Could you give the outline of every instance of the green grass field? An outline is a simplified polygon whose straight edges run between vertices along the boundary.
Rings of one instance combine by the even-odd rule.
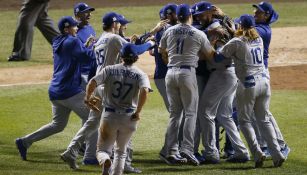
[[[222,162],[220,165],[206,165],[197,167],[189,166],[174,167],[166,165],[158,159],[158,153],[163,142],[165,130],[168,119],[168,115],[162,103],[162,100],[157,91],[151,94],[146,105],[142,113],[142,117],[137,131],[133,139],[135,152],[134,157],[134,165],[142,169],[144,174],[218,174],[229,174],[233,175],[240,174],[307,174],[307,157],[305,154],[307,151],[307,139],[306,134],[307,116],[307,91],[273,91],[271,109],[277,120],[287,142],[292,150],[290,156],[282,168],[272,168],[272,161],[266,161],[263,169],[253,169],[253,162],[251,161],[245,164],[234,164]],[[51,107],[47,93],[47,85],[35,85],[31,86],[24,86],[5,88],[1,88],[0,95],[1,116],[0,131],[0,174],[6,175],[13,174],[19,174],[28,175],[39,174],[43,175],[50,174],[98,174],[100,169],[93,166],[81,166],[81,170],[76,172],[71,171],[59,158],[59,154],[64,150],[81,125],[80,121],[75,114],[71,115],[68,127],[61,133],[41,141],[33,144],[29,150],[28,157],[28,161],[22,161],[14,144],[14,139],[29,133],[37,129],[43,125],[51,121]]]
[[[5,18],[5,25],[3,25],[0,31],[1,38],[0,49],[0,68],[5,67],[28,66],[46,64],[52,64],[52,52],[50,46],[37,29],[35,31],[32,52],[32,58],[30,62],[8,63],[7,58],[10,54],[12,50],[13,41],[18,11],[0,11],[0,18],[4,20]],[[127,35],[135,34],[141,34],[155,26],[158,20],[158,12],[161,7],[159,6],[152,6],[148,7],[128,7],[106,8],[98,8],[93,14],[91,22],[99,37],[102,31],[101,26],[101,19],[102,15],[109,11],[115,11],[125,15],[129,19],[134,21],[127,27],[129,27]],[[274,3],[274,8],[280,13],[280,20],[272,27],[301,26],[306,26],[307,16],[307,2],[297,2],[293,3]],[[230,17],[237,17],[244,13],[248,13],[252,14],[254,9],[251,6],[251,4],[227,4],[225,5],[221,4],[220,6]],[[61,16],[69,15],[73,15],[72,9],[65,10],[50,10],[49,15],[56,23]]]

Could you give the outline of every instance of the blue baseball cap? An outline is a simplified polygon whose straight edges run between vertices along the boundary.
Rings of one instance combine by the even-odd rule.
[[[119,18],[117,13],[113,12],[108,12],[110,13],[107,13],[103,16],[102,21],[103,25],[107,25],[108,26],[112,25],[113,22],[119,22]]]
[[[96,9],[94,8],[89,6],[85,3],[79,3],[75,5],[74,8],[74,14],[77,15],[77,13],[81,13],[89,11],[93,11]]]
[[[273,8],[271,4],[267,2],[261,2],[258,4],[254,4],[253,7],[257,8],[263,12],[265,12],[267,14],[272,14],[273,10]]]
[[[73,27],[78,25],[78,23],[73,17],[69,16],[65,16],[61,18],[58,23],[58,28],[62,34],[63,32],[64,34],[64,29],[69,27]]]
[[[169,3],[171,4],[168,4],[164,7],[163,12],[163,13],[165,16],[166,18],[167,14],[169,14],[176,13],[177,5],[175,4]]]
[[[124,44],[120,51],[120,54],[122,58],[134,58],[138,56],[138,50],[136,46],[137,45],[135,45],[131,43],[128,43]]]
[[[132,21],[127,20],[123,15],[119,14],[118,15],[118,20],[121,25],[125,25],[132,22]]]
[[[255,26],[255,20],[253,16],[248,14],[243,14],[245,15],[241,15],[239,19],[239,23],[241,26],[241,27],[246,29],[251,28]]]
[[[192,10],[191,10],[189,5],[187,4],[181,4],[177,7],[176,12],[176,14],[178,18],[184,18],[192,14]]]
[[[161,20],[165,20],[166,18],[166,16],[164,14],[164,7],[162,7],[159,12],[160,21]]]
[[[204,1],[197,3],[195,9],[194,15],[197,15],[209,10],[211,10],[213,6],[212,5],[211,3]]]
[[[193,17],[194,16],[196,11],[195,11],[197,4],[196,2],[195,5],[194,3],[191,7]]]

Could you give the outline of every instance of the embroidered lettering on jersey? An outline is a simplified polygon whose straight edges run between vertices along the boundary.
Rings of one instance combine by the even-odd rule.
[[[118,69],[111,69],[109,70],[110,76],[122,76],[137,80],[139,80],[140,76],[140,75],[134,72],[128,71],[130,70]]]
[[[172,35],[186,35],[193,36],[195,33],[195,31],[189,29],[179,28],[175,28],[177,29],[172,29]]]

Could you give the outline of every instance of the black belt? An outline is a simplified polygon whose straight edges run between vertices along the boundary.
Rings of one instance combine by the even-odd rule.
[[[131,113],[135,110],[130,108],[129,108],[122,111],[117,111],[117,110],[113,108],[105,107],[105,112],[109,112],[120,113],[120,112],[125,113]]]
[[[184,69],[191,69],[192,67],[193,66],[183,65],[181,66],[180,66],[177,68]],[[177,66],[170,66],[167,68],[172,69],[170,68],[175,68]]]
[[[231,67],[234,67],[234,64],[230,64],[232,65],[225,65],[225,69],[227,69]],[[211,72],[213,72],[219,69],[214,68],[209,71]]]

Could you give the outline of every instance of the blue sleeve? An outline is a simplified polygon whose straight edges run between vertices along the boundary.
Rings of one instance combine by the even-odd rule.
[[[80,39],[76,38],[74,41],[74,43],[75,43],[72,51],[72,55],[76,58],[80,60],[78,61],[85,62],[86,62],[86,63],[92,60],[93,59],[95,59],[95,55],[93,50],[86,48],[83,44]]]
[[[147,51],[147,50],[151,47],[153,46],[148,42],[140,45],[135,45],[136,50],[137,50],[138,55],[142,54]]]

